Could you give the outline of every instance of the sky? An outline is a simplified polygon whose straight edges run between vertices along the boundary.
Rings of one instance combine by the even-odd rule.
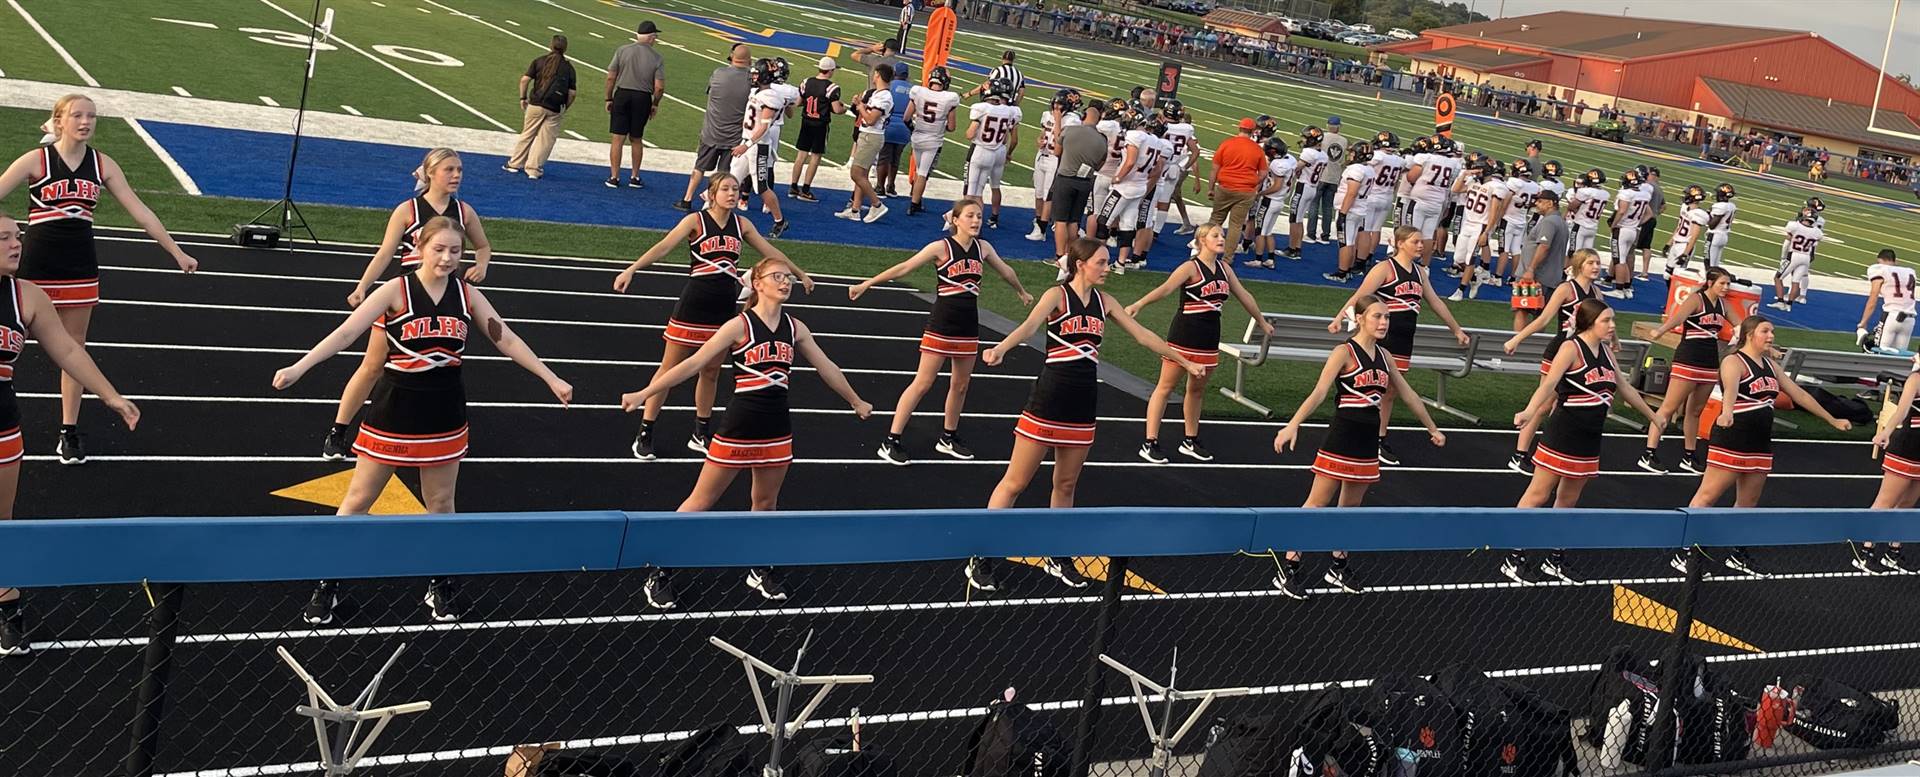
[[[1653,18],[1713,22],[1816,32],[1877,66],[1882,53],[1895,0],[1460,0],[1469,3],[1475,11],[1493,17],[1503,12],[1507,17],[1559,10],[1572,10]],[[1910,1],[1901,6],[1893,48],[1887,66],[1890,73],[1910,73],[1920,78],[1920,2]]]

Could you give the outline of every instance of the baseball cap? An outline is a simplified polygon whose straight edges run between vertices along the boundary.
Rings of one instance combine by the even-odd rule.
[[[824,56],[818,62],[818,69],[824,71],[832,71],[837,69],[837,63],[832,57]]]
[[[659,30],[654,22],[650,20],[646,20],[639,23],[636,29],[636,34],[642,35],[653,34],[658,34]]]
[[[1328,118],[1326,123],[1331,126],[1339,126],[1341,123],[1340,117],[1336,115]]]
[[[1243,131],[1250,131],[1256,129],[1257,127],[1255,120],[1251,118],[1242,118],[1238,125],[1239,129]]]
[[[1544,189],[1535,196],[1535,199],[1540,201],[1557,202],[1560,200],[1559,194],[1551,189]]]

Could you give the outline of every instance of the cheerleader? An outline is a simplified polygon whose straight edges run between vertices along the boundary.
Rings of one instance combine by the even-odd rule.
[[[729,173],[717,172],[708,177],[707,208],[684,216],[675,227],[616,277],[612,288],[624,294],[636,273],[665,256],[673,248],[684,243],[690,254],[689,278],[663,333],[665,348],[655,377],[669,371],[704,346],[716,331],[738,315],[746,284],[739,266],[742,246],[750,246],[762,256],[787,262],[807,292],[814,290],[812,279],[761,235],[751,222],[736,213],[740,189],[738,180]],[[723,360],[716,358],[702,363],[695,390],[696,427],[686,446],[703,455],[711,438],[710,422]],[[663,391],[650,396],[632,447],[633,456],[645,462],[656,459],[653,428],[668,395]]]
[[[1390,327],[1380,343],[1390,354],[1397,371],[1403,373],[1410,369],[1414,338],[1423,302],[1431,306],[1464,348],[1471,340],[1459,325],[1444,302],[1434,291],[1423,268],[1416,264],[1424,243],[1418,229],[1408,226],[1395,228],[1393,235],[1393,251],[1389,261],[1380,263],[1368,271],[1361,284],[1329,324],[1328,331],[1337,333],[1363,297],[1378,295],[1388,308]],[[1400,459],[1387,443],[1386,435],[1394,404],[1394,394],[1383,396],[1377,425],[1378,459],[1383,464],[1400,465]]]
[[[1674,306],[1660,326],[1646,339],[1652,341],[1677,328],[1682,331],[1682,342],[1674,351],[1666,397],[1661,406],[1662,415],[1670,419],[1677,416],[1682,419],[1683,453],[1678,465],[1681,470],[1699,475],[1707,467],[1697,456],[1697,428],[1690,420],[1700,417],[1713,386],[1720,382],[1719,344],[1726,326],[1739,323],[1729,318],[1726,299],[1732,276],[1722,267],[1711,267],[1705,272],[1702,285],[1691,295]],[[1649,428],[1645,449],[1636,465],[1643,470],[1664,475],[1669,471],[1659,464],[1658,450],[1662,429]]]
[[[390,216],[381,244],[347,299],[348,308],[358,308],[377,282],[400,276],[391,273],[393,257],[400,257],[401,276],[416,269],[421,263],[420,232],[426,223],[437,216],[450,219],[459,229],[474,252],[475,262],[463,275],[468,284],[483,283],[491,260],[491,248],[480,219],[472,207],[458,198],[463,169],[460,157],[454,150],[442,147],[429,150],[421,165],[413,171],[416,196],[396,206]],[[352,448],[348,430],[383,372],[389,353],[387,338],[370,334],[363,359],[343,390],[334,421],[323,441],[323,459],[343,460]],[[385,324],[377,319],[372,327],[379,331]]]
[[[1545,308],[1557,311],[1553,336],[1546,349],[1539,369],[1544,377],[1549,372],[1562,343],[1574,332],[1577,307],[1584,301],[1600,299],[1600,290],[1595,284],[1602,270],[1598,253],[1591,249],[1579,249],[1568,255],[1564,269],[1565,280],[1556,287],[1546,302]],[[1524,474],[1533,474],[1531,463],[1527,455],[1542,419],[1539,415],[1533,415],[1521,428],[1516,441],[1516,448],[1508,462],[1508,469]],[[1511,356],[1521,343],[1547,326],[1548,319],[1544,316],[1534,316],[1530,322],[1503,345],[1504,352]]]
[[[22,261],[15,277],[34,282],[50,300],[54,313],[70,337],[84,347],[93,310],[101,298],[98,266],[93,238],[93,215],[103,190],[112,195],[132,220],[170,256],[182,272],[194,273],[199,262],[180,248],[150,209],[140,200],[116,161],[88,145],[96,129],[97,115],[94,102],[84,95],[70,94],[57,99],[47,126],[52,141],[19,157],[0,176],[0,201],[21,187],[27,188],[29,229],[23,235]],[[74,374],[61,373],[61,425],[55,448],[62,465],[81,465],[87,461],[82,434],[77,430],[84,385]]]
[[[1734,507],[1747,508],[1758,507],[1765,480],[1772,467],[1772,429],[1776,397],[1784,392],[1796,405],[1842,431],[1850,429],[1850,421],[1835,418],[1791,379],[1781,380],[1772,358],[1768,355],[1774,341],[1774,325],[1763,316],[1752,315],[1737,325],[1733,352],[1720,362],[1719,375],[1724,405],[1715,422],[1717,428],[1711,440],[1705,474],[1689,506],[1695,508],[1714,507],[1729,486],[1735,489]],[[1726,566],[1750,575],[1759,576],[1744,548],[1737,548],[1725,561]],[[1685,553],[1675,555],[1673,565],[1685,572]]]
[[[1187,380],[1183,401],[1184,436],[1178,452],[1202,462],[1214,460],[1199,438],[1199,422],[1210,372],[1217,365],[1222,310],[1229,296],[1236,300],[1266,334],[1272,334],[1272,325],[1265,321],[1256,301],[1241,284],[1229,261],[1222,260],[1226,246],[1223,227],[1209,225],[1199,228],[1195,240],[1197,254],[1170,273],[1166,281],[1126,308],[1128,315],[1136,319],[1143,308],[1178,291],[1183,305],[1174,317],[1165,341],[1189,361],[1202,367],[1203,372]],[[1166,403],[1184,370],[1180,364],[1163,359],[1158,381],[1146,408],[1146,437],[1138,456],[1151,463],[1165,464],[1169,461],[1158,440]]]
[[[857,300],[876,284],[904,277],[921,266],[933,261],[938,281],[938,295],[919,347],[920,355],[916,375],[900,396],[889,431],[876,452],[883,461],[902,466],[911,463],[904,451],[902,437],[917,406],[935,380],[943,364],[952,364],[942,432],[934,450],[961,460],[974,460],[974,453],[959,439],[958,425],[979,350],[978,299],[984,267],[989,267],[1015,290],[1023,306],[1032,306],[1033,298],[1022,285],[1016,273],[999,256],[991,244],[979,238],[983,206],[979,199],[970,197],[957,201],[947,218],[953,235],[929,244],[908,259],[849,289],[849,300]]]
[[[55,364],[102,400],[107,407],[120,415],[131,431],[137,426],[140,411],[114,389],[85,351],[65,329],[49,295],[30,282],[17,279],[23,250],[20,226],[11,216],[0,210],[0,521],[13,518],[23,453],[19,408],[12,381],[14,368],[28,336],[38,341]],[[0,587],[0,656],[26,654],[30,649],[19,589]]]
[[[819,348],[808,327],[782,310],[801,274],[789,260],[776,255],[765,258],[752,268],[746,309],[719,325],[697,352],[656,373],[646,388],[621,395],[621,407],[627,412],[654,406],[651,401],[729,354],[735,374],[735,387],[719,427],[706,447],[706,460],[691,494],[678,507],[679,513],[711,510],[742,469],[752,469],[751,510],[776,511],[779,492],[793,458],[789,396],[790,374],[798,356],[813,366],[824,383],[851,405],[857,418],[866,419],[873,408],[850,385],[837,365]],[[642,588],[650,605],[664,610],[677,605],[668,571],[655,568]],[[785,600],[786,593],[769,568],[753,568],[747,573],[746,584],[768,600]]]
[[[1881,451],[1883,476],[1880,488],[1872,505],[1875,510],[1896,509],[1910,509],[1920,502],[1920,407],[1915,404],[1916,391],[1920,389],[1920,356],[1917,356],[1893,411],[1885,417],[1873,440],[1876,450]],[[1900,542],[1890,543],[1876,561],[1886,571],[1901,573],[1908,571],[1904,566]],[[1861,544],[1866,551],[1864,555],[1856,555],[1851,563],[1855,568],[1870,574],[1879,573],[1870,559],[1874,546],[1870,541]]]
[[[1630,384],[1618,381],[1617,362],[1611,345],[1615,335],[1615,313],[1602,300],[1585,299],[1576,305],[1569,337],[1558,338],[1544,377],[1525,408],[1513,417],[1516,427],[1530,428],[1551,408],[1545,437],[1534,455],[1535,467],[1530,485],[1516,506],[1523,508],[1552,507],[1575,508],[1586,483],[1598,475],[1604,425],[1616,394],[1657,426],[1664,422]],[[1542,573],[1565,582],[1577,582],[1567,569],[1563,551],[1557,549],[1539,566]],[[1514,549],[1500,567],[1503,574],[1517,582],[1528,583],[1524,551]]]
[[[481,291],[457,277],[466,238],[451,218],[432,217],[420,229],[417,242],[421,260],[415,271],[382,284],[336,329],[294,364],[275,373],[273,387],[284,390],[299,381],[311,368],[340,351],[381,320],[389,353],[355,442],[356,466],[337,516],[365,514],[399,467],[418,470],[424,504],[429,513],[453,513],[459,464],[468,448],[468,425],[461,362],[471,329],[479,328],[500,352],[540,379],[563,405],[570,404],[574,388],[554,374],[506,324]],[[449,622],[460,618],[451,580],[430,580],[425,600],[434,621]],[[337,583],[321,581],[302,616],[309,625],[330,624],[340,597]]]
[[[1291,420],[1276,435],[1273,448],[1277,454],[1294,448],[1301,426],[1337,386],[1338,398],[1333,420],[1312,467],[1314,479],[1304,507],[1359,507],[1370,485],[1379,480],[1380,448],[1376,431],[1389,392],[1400,394],[1428,431],[1432,444],[1444,447],[1446,439],[1393,362],[1385,343],[1393,328],[1391,303],[1371,293],[1356,297],[1349,312],[1358,327],[1350,339],[1332,349],[1312,392],[1304,399]],[[1272,584],[1287,596],[1300,600],[1306,597],[1301,574],[1301,553],[1290,550]],[[1323,576],[1327,583],[1356,594],[1361,590],[1348,568],[1346,551],[1335,551],[1331,569]]]
[[[1205,370],[1135,321],[1110,295],[1099,288],[1109,273],[1109,252],[1100,240],[1081,238],[1070,244],[1066,266],[1067,280],[1043,292],[1026,319],[981,358],[990,366],[1000,365],[1006,354],[1044,328],[1049,342],[1044,366],[1015,429],[1014,445],[1007,470],[990,497],[989,509],[1013,507],[1051,449],[1055,460],[1050,506],[1057,509],[1073,507],[1079,477],[1095,435],[1099,353],[1106,325],[1112,323],[1160,357],[1173,361],[1195,378],[1203,375]],[[1049,558],[1044,565],[1045,571],[1073,588],[1087,586],[1071,559]],[[964,570],[970,586],[981,591],[996,591],[998,586],[984,560],[973,557]]]

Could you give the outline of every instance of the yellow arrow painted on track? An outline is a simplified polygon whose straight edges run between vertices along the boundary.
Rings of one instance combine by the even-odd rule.
[[[1676,610],[1620,585],[1614,585],[1612,615],[1615,621],[1670,634],[1678,620]],[[1689,635],[1692,639],[1756,653],[1763,652],[1759,648],[1696,620],[1691,625]]]
[[[1103,582],[1107,580],[1110,561],[1109,557],[1074,557],[1074,562],[1079,573],[1088,580]],[[1126,573],[1124,582],[1127,587],[1156,594],[1164,594],[1168,592],[1130,571]],[[1047,560],[1043,557],[1026,557],[1024,558],[1008,558],[1009,561],[1041,568]]]
[[[271,492],[275,496],[336,508],[343,502],[354,473],[354,470],[346,470]],[[375,515],[419,515],[427,512],[424,506],[395,474],[387,482],[369,512]]]

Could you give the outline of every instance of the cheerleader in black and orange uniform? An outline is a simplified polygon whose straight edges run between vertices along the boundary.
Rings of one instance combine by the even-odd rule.
[[[1429,306],[1453,332],[1463,347],[1470,342],[1445,303],[1434,291],[1423,268],[1416,264],[1425,242],[1417,228],[1402,225],[1394,230],[1393,252],[1388,261],[1379,263],[1369,270],[1359,287],[1336,315],[1328,327],[1329,332],[1338,332],[1361,298],[1377,294],[1389,311],[1389,328],[1380,343],[1391,356],[1397,370],[1402,373],[1410,369],[1414,338],[1423,304]],[[1377,431],[1378,459],[1381,464],[1398,465],[1400,461],[1385,439],[1394,404],[1394,395],[1383,397]]]
[[[1551,409],[1544,438],[1533,455],[1534,470],[1531,483],[1516,506],[1523,508],[1576,508],[1585,485],[1599,473],[1604,426],[1616,393],[1657,427],[1664,422],[1631,385],[1619,381],[1617,363],[1611,345],[1615,336],[1615,313],[1602,301],[1587,298],[1576,305],[1569,336],[1552,352],[1547,373],[1526,407],[1513,417],[1516,427],[1529,427]],[[1567,582],[1576,582],[1566,564],[1563,551],[1557,549],[1539,566],[1544,575]],[[1501,573],[1521,584],[1533,582],[1526,576],[1524,551],[1513,550],[1501,566]]]
[[[542,380],[563,405],[571,402],[573,387],[552,373],[517,335],[510,330],[482,292],[457,276],[466,238],[450,219],[436,216],[425,224],[418,235],[422,262],[413,273],[382,283],[342,324],[294,364],[275,373],[274,388],[290,388],[314,366],[337,353],[382,320],[390,352],[354,444],[357,464],[337,516],[365,514],[399,467],[418,469],[424,505],[430,513],[453,513],[459,464],[466,453],[469,434],[461,364],[470,331],[477,328],[505,355]],[[338,599],[338,585],[323,580],[316,589],[302,617],[316,626],[331,622]],[[449,581],[432,580],[425,599],[434,621],[451,622],[459,617]]]
[[[102,399],[103,403],[122,417],[130,430],[137,426],[140,411],[114,389],[85,351],[67,332],[50,297],[33,283],[17,279],[23,248],[20,226],[10,215],[0,211],[0,521],[13,518],[23,452],[19,409],[13,383],[14,364],[24,349],[28,335],[38,341],[56,365]],[[0,586],[0,657],[30,652],[19,589]]]
[[[751,510],[776,511],[779,492],[794,456],[789,403],[790,376],[798,356],[814,367],[823,382],[851,405],[857,418],[866,419],[873,408],[851,386],[836,364],[822,351],[807,327],[782,309],[800,275],[790,261],[773,255],[753,266],[746,309],[720,325],[697,352],[670,369],[657,372],[645,389],[622,395],[621,406],[627,413],[640,408],[730,353],[735,373],[735,387],[719,426],[706,447],[706,461],[692,491],[677,510],[683,513],[710,510],[744,468],[752,471]],[[664,609],[677,604],[667,570],[655,569],[645,582],[644,592],[651,606]],[[769,600],[785,600],[786,594],[768,568],[752,568],[747,575],[747,585]]]
[[[392,209],[381,244],[347,299],[348,308],[358,308],[376,283],[413,272],[421,263],[420,233],[426,223],[436,217],[447,217],[464,235],[474,254],[474,263],[462,274],[467,283],[478,284],[484,282],[491,259],[491,247],[477,212],[458,198],[464,167],[456,151],[442,147],[429,150],[420,166],[413,171],[416,195]],[[379,333],[385,322],[376,319],[361,363],[344,387],[332,426],[323,441],[322,458],[342,461],[353,446],[349,431],[356,415],[360,413],[377,381],[385,372],[389,351],[386,338]],[[399,257],[398,274],[392,261]]]
[[[1645,339],[1652,341],[1677,328],[1681,330],[1683,339],[1673,354],[1667,394],[1661,406],[1663,416],[1681,418],[1684,451],[1678,468],[1690,473],[1703,473],[1706,464],[1697,457],[1697,429],[1692,420],[1700,417],[1713,387],[1720,382],[1720,346],[1725,328],[1738,323],[1729,317],[1725,298],[1733,278],[1724,268],[1712,267],[1706,271],[1701,287],[1674,306],[1660,326]],[[1659,474],[1668,473],[1658,462],[1659,429],[1650,429],[1645,449],[1637,464],[1641,469]]]
[[[989,266],[1016,292],[1023,306],[1031,306],[1034,298],[1024,288],[1013,269],[1000,259],[992,244],[979,238],[983,207],[979,198],[967,197],[956,202],[948,218],[953,235],[929,244],[910,258],[849,289],[849,300],[857,300],[875,285],[903,277],[930,262],[934,263],[938,282],[936,299],[919,347],[920,356],[916,374],[899,399],[889,432],[876,452],[881,459],[896,465],[910,464],[901,440],[915,409],[936,378],[942,365],[951,361],[950,383],[944,409],[943,430],[934,450],[962,460],[973,460],[974,454],[959,438],[958,425],[979,350],[978,301],[984,269]]]
[[[1920,404],[1915,403],[1916,393],[1920,391],[1920,356],[1916,356],[1913,365],[1893,410],[1878,430],[1873,440],[1875,447],[1881,451],[1883,475],[1880,488],[1872,505],[1873,509],[1910,509],[1920,502]],[[1873,559],[1873,542],[1863,542],[1865,553],[1855,555],[1852,566],[1871,575],[1884,572],[1907,573],[1899,542],[1892,543],[1882,551],[1877,560]]]
[[[1557,311],[1553,335],[1545,350],[1539,369],[1543,376],[1548,374],[1562,343],[1574,335],[1577,307],[1584,301],[1601,299],[1600,289],[1595,285],[1602,271],[1599,255],[1591,249],[1579,249],[1568,255],[1564,266],[1565,280],[1556,287],[1544,306]],[[1525,474],[1533,474],[1533,469],[1527,454],[1532,447],[1539,426],[1546,419],[1535,414],[1521,427],[1513,454],[1508,461],[1508,469]],[[1535,315],[1530,322],[1504,344],[1504,352],[1511,356],[1523,341],[1546,328],[1549,318]]]
[[[16,159],[0,176],[0,200],[22,187],[27,188],[29,211],[18,278],[35,282],[50,299],[57,317],[72,339],[85,346],[93,310],[101,299],[99,271],[93,238],[93,215],[102,191],[110,193],[132,219],[168,254],[183,272],[195,272],[199,263],[177,245],[151,210],[141,201],[115,161],[90,146],[97,122],[95,103],[86,96],[71,93],[56,100],[49,125],[55,140]],[[55,450],[63,465],[85,464],[86,456],[78,422],[84,385],[72,374],[61,373],[61,427]]]
[[[1114,324],[1145,347],[1197,377],[1205,371],[1140,324],[1100,286],[1109,272],[1109,254],[1102,241],[1084,238],[1071,242],[1066,260],[1066,280],[1042,293],[1026,319],[982,357],[988,366],[998,366],[1007,354],[1044,328],[1048,342],[1046,361],[1017,425],[1008,468],[989,499],[989,509],[1013,507],[1051,450],[1055,458],[1050,507],[1072,508],[1079,478],[1096,431],[1099,353],[1106,325]],[[1070,559],[1048,559],[1042,567],[1049,574],[1076,588],[1088,585]],[[964,571],[973,589],[995,591],[998,586],[983,559],[970,559]]]
[[[1295,445],[1302,425],[1332,391],[1338,390],[1338,400],[1332,423],[1311,467],[1315,477],[1305,507],[1355,507],[1362,504],[1368,488],[1380,478],[1377,424],[1389,395],[1398,394],[1428,430],[1432,444],[1444,447],[1446,439],[1393,362],[1384,344],[1393,326],[1389,303],[1373,293],[1357,297],[1348,312],[1358,326],[1350,339],[1332,349],[1313,390],[1302,402],[1291,420],[1275,435],[1274,450],[1281,454]],[[1290,550],[1272,584],[1287,596],[1298,599],[1307,597],[1301,573],[1301,553]],[[1348,567],[1346,551],[1336,551],[1325,581],[1343,590],[1358,593],[1361,589]]]
[[[1271,335],[1272,325],[1265,321],[1254,298],[1243,288],[1229,262],[1222,259],[1226,248],[1223,228],[1216,224],[1200,227],[1195,237],[1196,255],[1169,274],[1167,280],[1126,308],[1129,315],[1137,318],[1141,309],[1179,290],[1182,306],[1171,322],[1166,340],[1173,349],[1206,371],[1187,380],[1183,401],[1184,436],[1178,452],[1200,461],[1210,461],[1214,458],[1199,440],[1199,423],[1208,378],[1218,361],[1222,310],[1229,297],[1238,301],[1261,330]],[[1146,436],[1138,455],[1149,463],[1166,464],[1168,459],[1158,441],[1166,403],[1183,372],[1182,365],[1163,359],[1158,380],[1146,408]]]
[[[1834,417],[1792,380],[1780,380],[1778,370],[1769,354],[1774,341],[1774,325],[1763,316],[1752,315],[1737,326],[1734,343],[1736,350],[1720,362],[1719,371],[1723,402],[1709,446],[1707,469],[1689,507],[1714,507],[1728,488],[1735,489],[1734,507],[1747,508],[1758,507],[1765,480],[1772,467],[1772,430],[1776,397],[1783,392],[1799,407],[1843,431],[1851,427],[1850,421]],[[1758,575],[1744,549],[1736,549],[1724,562],[1731,568],[1750,575]],[[1684,570],[1685,554],[1676,554],[1673,565]]]
[[[719,328],[737,317],[746,288],[740,267],[742,246],[750,246],[763,257],[786,261],[809,294],[813,289],[812,279],[761,235],[750,221],[736,213],[740,185],[733,175],[721,171],[708,177],[707,208],[687,215],[657,243],[617,275],[612,288],[625,293],[636,273],[662,258],[674,248],[684,245],[690,254],[689,278],[663,333],[665,348],[655,377],[670,370],[703,347]],[[717,358],[703,363],[695,389],[695,429],[687,443],[688,449],[705,454],[711,434],[710,422],[723,360]],[[665,391],[650,396],[631,450],[636,458],[648,461],[656,458],[653,427],[667,398]]]

